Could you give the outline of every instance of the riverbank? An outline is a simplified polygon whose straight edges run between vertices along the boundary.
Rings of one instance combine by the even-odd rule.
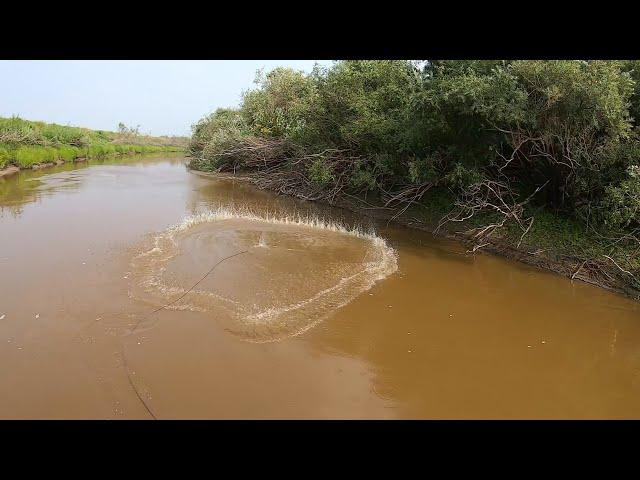
[[[21,170],[17,167],[13,165],[10,166],[2,169],[0,169],[0,178],[6,176],[11,175],[20,171]]]
[[[30,164],[11,164],[0,169],[0,178],[12,175],[21,171],[22,170],[37,170],[57,166],[66,163],[79,163],[88,161],[92,159],[99,159],[108,157],[129,156],[167,152],[179,152],[182,150],[169,148],[159,148],[161,149],[146,150],[138,152],[133,150],[102,154],[97,156],[81,156],[69,159],[58,158],[54,161],[35,162]]]
[[[524,238],[518,229],[507,227],[496,232],[493,236],[484,238],[482,244],[478,246],[475,227],[490,219],[483,217],[474,218],[473,221],[440,223],[451,207],[444,198],[428,198],[420,205],[410,207],[403,211],[386,207],[379,199],[361,196],[340,195],[330,202],[322,198],[313,200],[341,208],[381,221],[391,222],[410,228],[428,232],[436,236],[460,242],[468,248],[467,254],[488,253],[556,273],[567,278],[584,282],[640,301],[640,285],[633,274],[620,267],[620,257],[629,254],[621,245],[616,251],[611,251],[610,244],[583,230],[581,226],[541,211],[535,212],[539,222],[534,222]],[[246,181],[261,189],[283,194],[282,190],[273,183],[263,181],[265,173],[251,172],[206,172],[191,169],[199,175]],[[285,193],[308,201],[308,192],[291,190]]]
[[[26,120],[16,117],[11,118],[0,118],[0,177],[15,173],[18,169],[43,168],[67,162],[74,162],[119,155],[184,151],[186,144],[186,137],[156,137],[140,135],[137,130],[127,129],[123,124],[119,132],[102,131]]]
[[[470,252],[492,251],[638,298],[640,290],[640,129],[635,112],[640,111],[640,63],[611,61],[462,61],[432,61],[424,62],[398,61],[341,61],[308,74],[280,68],[257,76],[255,88],[244,93],[239,108],[217,110],[195,124],[189,147],[193,168],[213,172],[251,172],[258,187],[310,200],[319,200],[334,204],[354,202],[359,211],[378,214],[469,242]]]

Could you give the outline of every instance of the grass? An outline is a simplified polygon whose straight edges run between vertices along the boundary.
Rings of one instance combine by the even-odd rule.
[[[15,148],[0,146],[0,168],[4,168],[9,165],[13,164],[21,168],[31,168],[35,165],[43,164],[60,161],[69,162],[79,158],[83,158],[94,159],[117,155],[150,153],[174,151],[180,151],[178,148],[166,147],[131,145],[98,144],[87,147],[77,147],[66,145],[55,147],[29,146],[19,146]]]
[[[11,159],[10,154],[8,150],[2,146],[0,146],[0,169],[4,168],[9,164]]]
[[[0,138],[4,141],[23,144],[62,144],[79,145],[86,143],[111,140],[103,133],[84,128],[56,125],[58,124],[49,124],[44,122],[30,121],[15,117],[10,118],[0,118]]]
[[[535,217],[531,228],[524,238],[522,243],[532,248],[552,251],[561,256],[581,258],[595,258],[609,255],[622,262],[628,261],[630,257],[629,253],[637,248],[619,244],[614,248],[610,247],[611,241],[607,239],[621,237],[622,232],[596,232],[592,229],[587,228],[584,223],[566,216],[550,212],[540,207],[529,206],[525,211],[524,218]],[[435,189],[424,196],[421,207],[411,210],[418,214],[418,218],[430,225],[437,225],[442,218],[454,208],[455,197],[451,193],[441,189]],[[499,220],[499,216],[489,213],[479,213],[468,220],[458,223],[449,223],[447,227],[449,231],[461,232],[486,225],[492,222]],[[512,246],[516,246],[520,240],[523,232],[515,222],[507,222],[503,228],[496,230],[496,236]],[[639,263],[636,267],[640,267],[640,258],[635,260]]]
[[[151,153],[184,150],[180,138],[142,136],[127,138],[130,143],[121,142],[122,136],[114,132],[92,130],[85,128],[64,126],[42,122],[24,120],[18,117],[0,118],[0,169],[13,164],[21,168],[31,168],[36,165],[60,161],[69,162],[79,158],[96,159],[114,155]]]
[[[605,259],[607,255],[612,258],[620,265],[631,270],[640,269],[640,257],[638,253],[638,244],[633,240],[617,242],[613,240],[622,237],[626,232],[612,230],[606,231],[597,231],[574,219],[538,208],[529,210],[526,215],[534,217],[534,222],[523,243],[541,249],[552,252],[557,256],[581,259]],[[514,225],[509,225],[503,233],[503,237],[515,245],[523,233]]]

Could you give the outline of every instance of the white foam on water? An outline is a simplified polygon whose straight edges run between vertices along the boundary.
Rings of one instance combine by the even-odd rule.
[[[314,216],[296,214],[292,215],[282,216],[269,212],[261,215],[253,212],[249,209],[218,207],[217,209],[203,212],[187,217],[179,224],[169,229],[169,232],[174,232],[183,231],[199,224],[227,220],[243,220],[278,225],[291,226],[328,231],[350,235],[378,242],[386,243],[382,238],[377,236],[373,231],[367,232],[357,227],[348,228],[339,223]]]
[[[268,248],[264,234],[264,232],[262,232],[260,236],[260,238],[256,246],[262,248]]]
[[[227,316],[232,319],[228,330],[247,341],[262,343],[276,341],[303,333],[327,318],[336,310],[345,305],[397,270],[396,252],[384,240],[373,232],[355,228],[349,228],[339,223],[312,216],[293,215],[285,216],[269,213],[259,214],[246,209],[233,209],[221,207],[187,217],[180,223],[155,236],[151,245],[132,260],[133,281],[134,287],[132,297],[160,305],[165,305],[186,292],[192,285],[170,285],[164,277],[168,262],[182,253],[179,242],[189,237],[195,227],[211,223],[213,228],[227,228],[240,231],[244,229],[260,230],[260,239],[252,248],[269,250],[264,231],[273,228],[271,234],[277,236],[280,232],[275,227],[282,227],[313,239],[314,231],[354,237],[362,240],[365,253],[357,269],[352,263],[338,264],[327,271],[315,272],[319,275],[335,276],[335,283],[314,293],[306,298],[291,300],[288,296],[268,306],[242,303],[219,293],[194,289],[179,302],[166,308],[174,310],[206,311]],[[230,261],[243,261],[242,255]],[[314,275],[314,272],[299,272],[305,275]],[[300,255],[304,255],[304,249],[300,249]],[[226,226],[228,220],[235,222]]]

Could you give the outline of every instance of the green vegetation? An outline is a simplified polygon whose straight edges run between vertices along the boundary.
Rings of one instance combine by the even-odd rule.
[[[152,153],[166,151],[180,151],[184,149],[188,139],[180,137],[153,137],[140,135],[137,129],[129,129],[121,124],[118,132],[96,131],[90,129],[29,121],[14,117],[12,118],[0,118],[0,169],[12,164],[24,168],[30,168],[35,165],[61,161],[69,162],[79,158],[100,158],[110,155],[141,153]]]
[[[256,77],[256,88],[245,93],[239,109],[220,109],[194,125],[190,147],[193,169],[252,172],[260,186],[310,199],[322,199],[332,202],[355,197],[391,210],[394,216],[422,214],[424,220],[447,231],[462,231],[479,246],[501,243],[533,251],[547,250],[575,267],[579,278],[586,276],[604,286],[639,285],[640,255],[640,61],[421,61],[341,61],[328,68],[315,68],[311,74],[280,68]]]

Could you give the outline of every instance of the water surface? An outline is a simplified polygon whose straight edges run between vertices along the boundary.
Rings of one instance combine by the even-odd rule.
[[[464,247],[409,229],[380,224],[344,211],[259,191],[240,181],[220,180],[187,171],[183,158],[175,156],[62,166],[0,179],[0,418],[152,418],[139,397],[158,418],[640,418],[640,313],[635,302],[611,293],[496,257],[466,255]],[[216,263],[237,252],[247,252],[223,262],[188,292]],[[180,301],[150,316],[152,311],[184,295]]]

